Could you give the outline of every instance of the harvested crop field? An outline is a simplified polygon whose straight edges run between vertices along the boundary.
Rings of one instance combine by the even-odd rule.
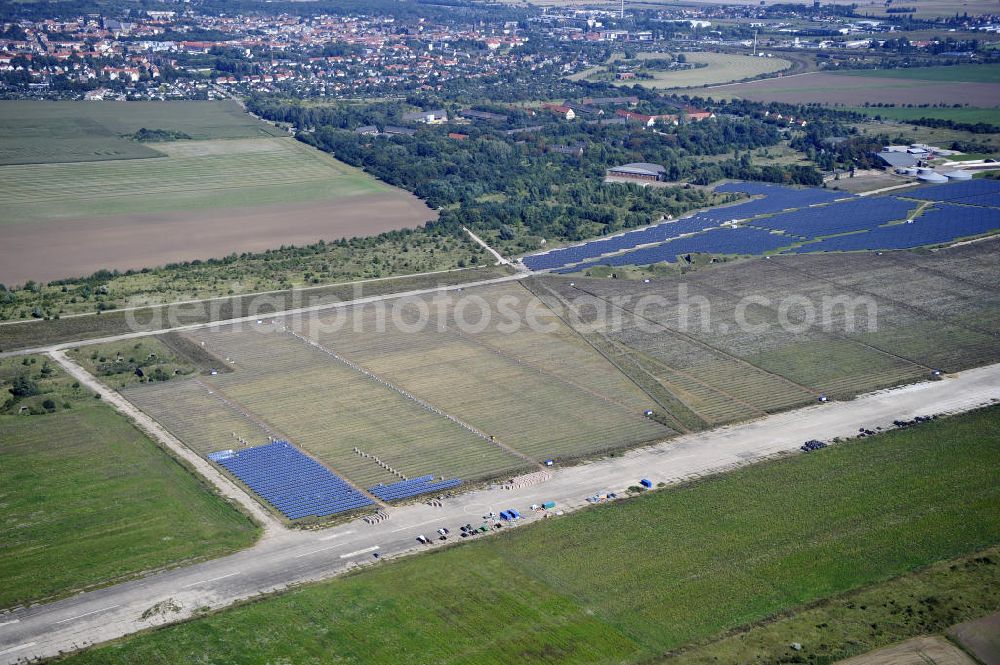
[[[990,108],[1000,106],[1000,83],[980,82],[930,81],[912,78],[850,76],[823,72],[811,72],[784,77],[726,85],[714,86],[705,90],[705,95],[717,98],[741,98],[755,101],[780,102],[796,104],[813,103],[852,106],[859,106],[866,103],[923,104],[953,104],[957,99],[973,107]]]
[[[2,226],[5,240],[0,247],[0,283],[22,283],[28,279],[44,281],[72,276],[88,275],[100,269],[138,269],[172,262],[219,257],[235,252],[260,251],[284,245],[299,245],[347,237],[373,235],[390,230],[419,226],[436,216],[422,201],[406,192],[393,190],[381,193],[356,195],[327,200],[211,210],[84,217],[41,224],[19,223]]]
[[[586,335],[653,396],[662,410],[692,430],[811,403],[823,394],[833,398],[845,398],[876,389],[929,377],[933,370],[951,372],[1000,360],[1000,303],[995,240],[936,252],[901,252],[865,255],[781,256],[696,271],[682,277],[657,278],[650,284],[621,280],[543,277],[529,285],[549,301],[556,300],[586,322],[588,310],[618,311],[624,322],[619,328],[597,325]],[[615,298],[631,297],[625,305],[615,306]]]
[[[521,286],[513,284],[479,288],[431,297],[391,299],[384,310],[372,305],[331,312],[308,320],[299,333],[282,321],[188,333],[190,339],[230,365],[231,373],[128,387],[124,394],[200,454],[264,443],[268,437],[288,440],[361,487],[396,481],[395,471],[413,477],[429,474],[473,481],[523,472],[550,458],[566,460],[667,438],[674,431],[642,414],[654,404],[645,393]],[[513,332],[506,327],[515,317],[522,324]],[[489,320],[482,319],[480,305],[490,311]],[[541,326],[526,323],[537,316]]]
[[[88,275],[100,269],[135,269],[179,261],[220,257],[233,253],[379,233],[389,230],[418,226],[436,215],[416,198],[303,144],[243,112],[236,104],[196,103],[72,103],[0,102],[0,134],[5,146],[0,159],[0,204],[6,213],[0,223],[6,241],[0,247],[0,282],[19,283]],[[162,142],[139,142],[130,137],[139,128],[171,130],[191,138]]]
[[[412,195],[384,184],[369,176],[291,138],[268,138],[179,142],[158,146],[168,155],[164,158],[0,167],[0,202],[8,213],[1,225],[6,239],[0,250],[0,281],[18,283],[89,274],[101,268],[138,268],[176,261],[225,256],[233,252],[261,250],[285,244],[301,244],[417,226],[434,218],[434,213]]]

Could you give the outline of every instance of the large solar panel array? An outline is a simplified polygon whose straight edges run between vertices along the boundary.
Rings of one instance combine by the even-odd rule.
[[[387,485],[379,484],[369,488],[370,492],[383,501],[391,501],[427,493],[451,489],[460,485],[462,480],[456,478],[434,482],[432,474],[416,478],[408,479]]]
[[[281,440],[270,444],[236,451],[226,451],[210,454],[210,458],[233,474],[252,490],[291,520],[311,516],[326,516],[372,505],[372,500],[289,443]]]
[[[892,221],[905,220],[908,214],[917,204],[894,197],[867,199],[855,199],[823,206],[792,211],[752,222],[753,226],[782,231],[786,233],[804,238],[812,238],[873,228]]]
[[[545,253],[526,256],[521,260],[531,270],[547,270],[559,268],[642,245],[667,241],[682,235],[717,227],[722,223],[737,219],[742,220],[795,208],[833,201],[847,195],[814,188],[800,189],[764,183],[730,183],[717,187],[715,191],[728,192],[745,192],[752,195],[763,194],[765,198],[699,212],[688,218],[664,223],[612,237],[599,239],[580,245],[552,250]]]
[[[909,191],[904,195],[910,198],[932,201],[967,203],[964,199],[986,195],[995,195],[1000,194],[1000,181],[980,179],[975,179],[923,187]],[[974,205],[983,205],[981,202]]]
[[[561,269],[555,272],[563,274],[602,265],[612,266],[633,265],[644,265],[666,261],[671,262],[676,261],[676,256],[691,253],[742,254],[760,254],[793,244],[794,239],[758,229],[746,227],[716,229],[697,235],[679,239],[586,263],[579,266]]]
[[[797,240],[861,231],[868,233],[814,243],[790,251],[797,253],[817,251],[849,251],[853,249],[900,249],[940,243],[993,230],[996,208],[1000,208],[1000,181],[973,180],[919,188],[900,196],[845,199],[843,193],[814,188],[795,188],[766,183],[728,183],[715,188],[720,192],[743,192],[765,198],[700,212],[685,219],[524,258],[525,265],[534,270],[551,270],[564,274],[600,265],[638,265],[675,260],[676,255],[700,252],[723,254],[759,254],[788,246]],[[909,228],[881,227],[889,222],[904,221],[917,204],[907,198],[939,202],[918,219],[919,225],[903,224]],[[725,221],[755,219],[736,231],[718,227]],[[948,224],[930,224],[945,217]],[[599,257],[630,249],[634,250],[611,256]],[[633,248],[653,243],[657,245],[640,249]],[[779,231],[786,235],[775,235],[769,231]],[[678,235],[695,234],[681,239]]]
[[[884,250],[906,249],[949,242],[960,238],[982,234],[1000,228],[1000,209],[971,207],[944,203],[939,203],[912,222],[876,228],[866,232],[830,238],[804,245],[789,251],[793,253],[806,253],[828,251]]]

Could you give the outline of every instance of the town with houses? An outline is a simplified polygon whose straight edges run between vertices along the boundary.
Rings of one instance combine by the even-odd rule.
[[[631,44],[643,50],[670,45],[676,48],[750,48],[761,57],[770,56],[769,49],[801,49],[875,54],[887,47],[887,36],[897,29],[892,19],[861,19],[816,6],[812,9],[781,13],[770,7],[711,5],[645,12],[641,21],[632,20],[628,28],[619,27],[618,12],[605,10],[532,9],[520,17],[499,11],[496,20],[464,24],[459,19],[399,18],[388,15],[202,15],[190,9],[134,11],[126,18],[91,13],[73,18],[26,20],[5,23],[0,34],[0,96],[69,99],[211,99],[251,93],[283,92],[300,96],[339,97],[439,89],[445,82],[519,72],[529,75],[542,69],[568,75],[598,63],[611,45]],[[942,39],[908,39],[903,47],[916,55],[947,54],[975,59],[976,48]],[[989,33],[1000,30],[1000,16],[984,15],[950,19],[943,34],[956,29]],[[634,72],[622,71],[619,80],[635,79]]]

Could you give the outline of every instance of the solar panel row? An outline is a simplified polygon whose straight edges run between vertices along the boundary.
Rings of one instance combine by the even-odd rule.
[[[553,250],[544,254],[538,254],[525,257],[523,261],[531,270],[543,270],[562,266],[622,250],[656,242],[662,242],[685,234],[700,231],[718,224],[697,214],[691,217],[675,221],[666,222],[650,227],[606,238],[599,239],[585,244]]]
[[[1000,181],[980,179],[975,179],[922,187],[915,190],[908,191],[905,196],[912,198],[931,201],[954,202],[963,202],[962,199],[987,195],[995,195],[1000,194]]]
[[[917,204],[895,197],[857,199],[783,213],[752,222],[753,226],[782,231],[786,233],[804,238],[812,238],[873,228],[892,221],[905,220],[910,211]]]
[[[586,263],[579,266],[560,269],[555,272],[563,274],[602,265],[612,266],[633,265],[645,265],[654,263],[675,261],[677,256],[692,253],[743,254],[760,254],[790,245],[794,239],[767,231],[748,227],[713,229],[701,234],[671,241],[652,247],[640,249]]]
[[[427,493],[446,490],[459,486],[462,481],[456,478],[434,482],[432,474],[417,478],[409,479],[387,485],[379,484],[369,488],[369,491],[383,501],[391,501]]]
[[[269,444],[237,451],[221,451],[208,457],[232,473],[253,491],[272,505],[289,519],[298,519],[309,516],[326,516],[372,505],[372,500],[289,443],[280,440]]]
[[[884,250],[906,249],[949,242],[960,238],[978,235],[1000,229],[1000,209],[990,208],[977,208],[944,203],[939,203],[912,222],[876,228],[865,232],[831,238],[804,245],[789,251],[793,253],[804,253],[830,251]]]

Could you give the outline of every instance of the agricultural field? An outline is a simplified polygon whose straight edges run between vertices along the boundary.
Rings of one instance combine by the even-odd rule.
[[[611,307],[614,299],[629,296],[633,302],[622,310],[624,325],[616,330],[598,326],[587,332],[634,380],[651,384],[660,408],[693,430],[807,404],[822,394],[836,399],[928,377],[934,369],[951,372],[1000,360],[995,340],[1000,322],[995,245],[994,241],[933,252],[784,256],[706,267],[681,276],[666,275],[644,282],[590,278],[541,277],[529,283],[534,291],[577,311],[586,322],[585,306]],[[639,309],[635,305],[643,295],[661,299]],[[681,293],[690,305],[680,307]]]
[[[0,360],[0,385],[7,400],[0,414],[0,504],[5,507],[0,529],[0,608],[67,595],[84,588],[121,580],[164,566],[221,555],[252,544],[259,531],[247,517],[230,505],[111,408],[99,401],[43,356]]]
[[[917,67],[894,69],[880,69],[846,70],[837,73],[842,76],[883,79],[903,79],[921,81],[953,82],[1000,83],[1000,64],[970,64],[964,65]]]
[[[984,410],[737,471],[503,533],[475,543],[388,563],[359,573],[132,638],[69,658],[70,663],[307,661],[319,654],[336,653],[343,663],[386,663],[408,661],[497,663],[524,661],[611,663],[650,662],[686,645],[719,638],[734,630],[800,611],[808,617],[813,603],[845,593],[869,594],[880,604],[906,596],[885,586],[891,578],[913,579],[913,572],[942,560],[967,557],[930,570],[948,576],[952,589],[969,590],[962,603],[928,606],[934,620],[947,613],[951,623],[977,617],[996,604],[997,565],[968,565],[972,555],[1000,542],[1000,485],[995,474],[1000,458],[997,406]],[[921,628],[894,610],[879,632],[867,624],[849,632],[840,621],[813,624],[803,655],[846,657],[911,636]]]
[[[904,122],[926,118],[945,120],[968,124],[985,123],[1000,126],[1000,109],[967,107],[867,107],[862,106],[846,109],[867,115]]]
[[[690,69],[675,71],[640,70],[652,75],[653,79],[636,79],[620,81],[609,81],[617,85],[631,85],[636,84],[645,87],[660,89],[677,88],[689,88],[733,82],[752,78],[781,71],[792,66],[789,61],[779,58],[763,58],[743,55],[708,52],[693,52],[684,54],[688,62],[703,65]],[[590,70],[586,75],[577,77],[595,81],[602,73],[610,71],[608,65]],[[638,60],[648,60],[660,58],[670,54],[644,52],[637,55]],[[610,64],[620,61],[614,57],[608,62]]]
[[[0,166],[0,203],[8,213],[1,223],[6,241],[0,249],[0,282],[19,283],[90,274],[98,270],[152,267],[173,261],[214,258],[241,251],[258,251],[286,244],[302,245],[325,239],[371,235],[394,229],[418,226],[435,216],[422,202],[289,137],[271,136],[274,129],[249,117],[235,119],[229,106],[216,126],[196,102],[174,104],[159,110],[156,103],[112,104],[99,119],[68,120],[77,107],[68,101],[30,127],[38,134],[50,125],[67,134],[70,147],[89,122],[104,123],[119,132],[142,122],[166,121],[176,115],[175,127],[194,131],[200,120],[209,123],[197,139],[142,144],[113,135],[100,137],[113,143],[123,141],[155,155],[112,151],[97,160],[82,161],[87,152],[69,152],[82,158],[61,160],[57,141],[28,139],[23,148],[14,147],[34,163]],[[257,131],[253,138],[237,138]]]
[[[524,471],[549,458],[569,460],[666,438],[675,432],[642,414],[654,403],[623,374],[517,284],[478,288],[451,294],[387,301],[385,328],[380,332],[376,305],[334,311],[306,321],[303,335],[286,329],[284,321],[186,333],[185,337],[223,362],[230,373],[129,386],[123,393],[200,454],[241,447],[240,439],[259,445],[270,437],[289,440],[353,482],[366,487],[395,478],[364,453],[411,477],[429,474],[475,481]],[[512,312],[522,323],[513,334],[507,329],[503,312]],[[490,309],[489,325],[480,325],[479,304]],[[536,315],[541,325],[533,329],[526,321]],[[426,311],[426,327],[415,317]]]
[[[882,103],[901,105],[942,104],[954,104],[957,100],[976,108],[993,108],[1000,105],[1000,82],[926,79],[914,78],[922,73],[922,69],[880,71],[878,76],[846,75],[842,72],[811,72],[785,77],[725,85],[714,86],[705,91],[706,95],[717,98],[741,98],[755,101],[800,104],[815,103],[851,107]],[[905,75],[889,76],[904,71]]]
[[[272,137],[286,135],[283,131],[253,118],[232,101],[209,102],[187,101],[145,102],[67,102],[10,100],[0,102],[0,165],[25,164],[44,164],[142,158],[163,156],[161,143],[140,143],[127,137],[142,128],[175,131],[197,140]]]

